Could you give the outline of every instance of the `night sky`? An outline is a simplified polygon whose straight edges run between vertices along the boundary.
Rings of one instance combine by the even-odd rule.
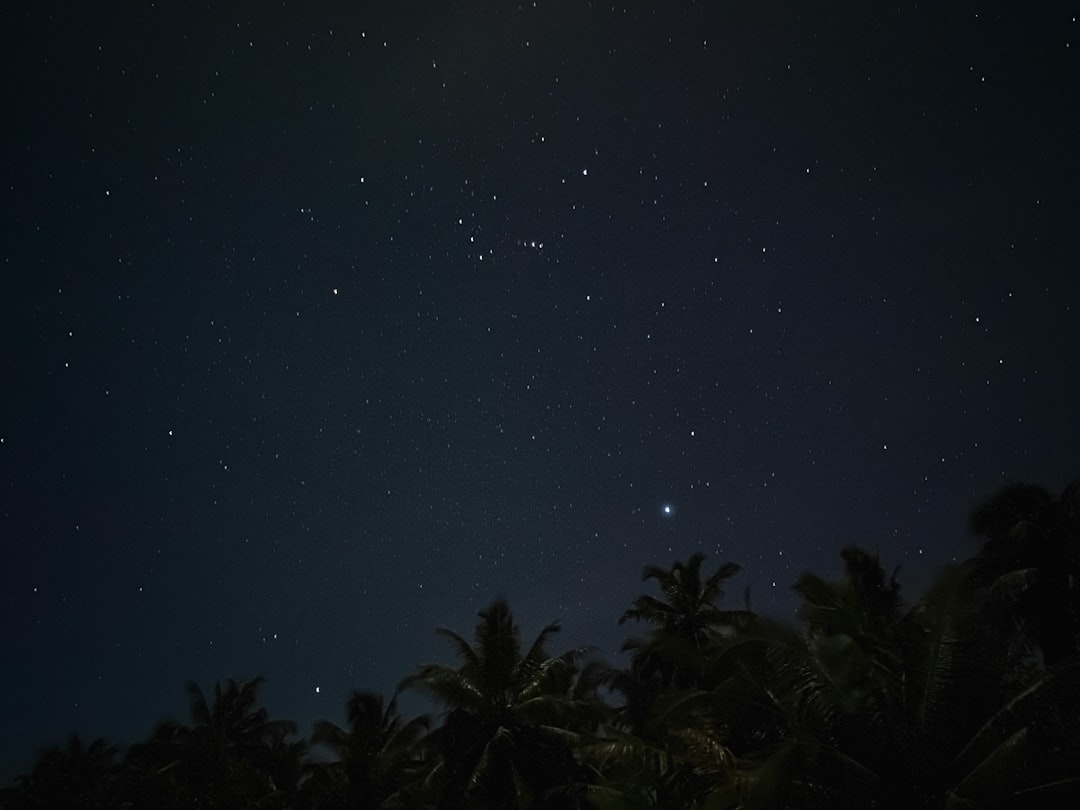
[[[0,320],[0,572],[4,777],[71,731],[120,743],[142,739],[162,717],[185,718],[185,681],[266,675],[263,698],[274,717],[342,720],[349,689],[391,690],[421,662],[453,659],[436,626],[471,634],[477,609],[504,594],[529,637],[554,618],[564,623],[553,650],[595,643],[611,662],[633,626],[617,626],[647,563],[668,564],[697,550],[743,565],[726,602],[789,618],[799,572],[837,573],[841,547],[856,542],[896,567],[910,600],[943,564],[978,550],[964,523],[970,507],[1008,480],[1036,482],[1056,492],[1080,473],[1080,80],[1080,3],[651,2],[183,2],[118,4],[36,2],[4,14]]]

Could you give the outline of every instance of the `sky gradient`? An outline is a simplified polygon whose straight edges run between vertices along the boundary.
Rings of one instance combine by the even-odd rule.
[[[552,648],[594,643],[612,660],[631,627],[617,625],[648,563],[668,564],[697,550],[742,564],[727,601],[788,618],[799,572],[834,573],[849,542],[878,553],[913,598],[939,567],[978,549],[964,527],[969,508],[1007,480],[1029,480],[1057,492],[1080,473],[1080,332],[1078,3],[901,4],[761,2],[613,3],[477,2],[137,3],[122,12],[37,2],[11,13],[5,42],[0,404],[0,627],[7,651],[2,775],[74,730],[120,743],[143,738],[158,719],[185,715],[184,681],[266,675],[263,697],[275,717],[340,720],[350,688],[390,691],[422,662],[451,658],[435,627],[471,632],[477,609],[504,594],[529,635],[556,618],[565,629]]]

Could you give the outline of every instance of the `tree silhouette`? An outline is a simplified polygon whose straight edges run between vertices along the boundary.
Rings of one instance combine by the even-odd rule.
[[[663,598],[640,594],[620,618],[620,625],[631,619],[651,626],[648,638],[627,640],[622,649],[634,652],[629,669],[607,671],[606,683],[625,697],[610,726],[584,750],[603,778],[603,783],[589,790],[590,799],[599,806],[626,807],[698,807],[720,782],[731,781],[735,759],[707,717],[707,708],[701,699],[706,683],[720,675],[711,669],[710,651],[717,643],[754,619],[750,610],[722,610],[718,605],[724,595],[723,585],[741,569],[735,563],[725,563],[707,577],[702,572],[705,555],[697,552],[686,561],[677,561],[668,569],[649,564],[643,571],[643,581],[656,580]]]
[[[877,557],[856,546],[848,546],[840,552],[845,565],[842,580],[833,583],[809,572],[800,576],[792,588],[802,599],[800,613],[813,654],[828,670],[829,677],[845,694],[845,700],[859,704],[860,712],[870,712],[880,722],[889,722],[889,708],[901,699],[903,650],[901,642],[903,617],[905,612],[895,571],[888,578]]]
[[[629,667],[614,670],[577,649],[552,657],[546,649],[560,625],[547,624],[527,647],[506,601],[498,598],[480,611],[472,642],[450,630],[438,629],[458,654],[456,665],[426,664],[401,682],[400,688],[426,691],[446,709],[434,729],[426,717],[406,719],[380,695],[356,690],[348,698],[346,726],[317,722],[311,740],[337,759],[309,761],[307,741],[293,738],[294,724],[272,719],[257,699],[262,679],[219,681],[210,696],[189,682],[189,721],[162,723],[118,764],[115,750],[100,739],[86,746],[77,736],[42,753],[30,771],[0,793],[2,810],[186,809],[321,810],[416,808],[499,810],[573,808],[738,810],[878,808],[882,810],[1010,810],[1077,804],[1080,786],[1080,489],[1071,484],[1059,498],[1038,486],[1010,483],[978,506],[969,523],[983,545],[972,559],[945,568],[913,606],[904,605],[896,574],[887,574],[877,557],[853,545],[842,550],[843,575],[833,580],[807,571],[792,586],[802,602],[794,624],[720,606],[726,584],[739,568],[728,562],[707,574],[703,553],[664,567],[647,565],[642,579],[655,581],[661,594],[638,596],[618,620],[645,624],[648,636],[623,645],[633,653]],[[623,696],[609,704],[600,699],[601,685]]]
[[[313,744],[327,747],[337,755],[338,761],[327,767],[341,771],[341,807],[377,808],[406,784],[418,766],[416,745],[430,725],[427,716],[406,721],[398,712],[395,699],[385,704],[382,696],[371,692],[353,691],[347,702],[347,729],[325,720],[315,724],[312,737]]]
[[[1041,486],[1015,483],[1003,487],[979,505],[972,513],[969,523],[971,531],[985,542],[977,558],[984,563],[988,578],[995,579],[1009,571],[1031,570],[1030,584],[1018,606],[1018,611],[1031,625],[1031,632],[1048,664],[1054,664],[1076,654],[1080,648],[1080,485],[1073,483],[1057,498]]]
[[[115,762],[116,750],[100,738],[86,746],[77,735],[71,735],[65,747],[52,747],[42,752],[29,774],[18,778],[16,786],[0,791],[0,806],[12,810],[103,810],[116,807],[119,799],[118,769]]]
[[[685,562],[677,561],[668,569],[655,565],[645,566],[642,576],[643,581],[655,579],[664,598],[660,599],[647,594],[638,596],[620,618],[620,625],[630,620],[652,625],[652,633],[647,640],[630,639],[626,642],[623,649],[635,652],[631,675],[644,685],[658,679],[661,686],[699,686],[703,673],[702,651],[718,631],[735,627],[749,620],[753,614],[748,610],[733,611],[719,609],[718,604],[724,597],[723,585],[740,570],[740,566],[732,562],[725,563],[709,576],[703,578],[702,567],[706,555],[697,551]]]
[[[753,764],[742,786],[716,807],[997,807],[1019,807],[1076,791],[1080,748],[1074,729],[1080,713],[1078,670],[1074,665],[1031,673],[1019,682],[1013,654],[1025,631],[1009,617],[1019,592],[1012,572],[989,584],[978,561],[947,569],[913,610],[899,611],[898,589],[869,554],[845,549],[846,579],[833,583],[811,576],[801,577],[795,588],[806,601],[801,614],[806,624],[798,631],[761,623],[722,651],[745,674],[742,683],[757,691],[756,705],[771,705],[779,739],[756,751],[735,748]],[[717,705],[721,707],[731,694],[727,683],[716,690]]]
[[[591,691],[581,683],[579,664],[587,650],[575,649],[551,658],[545,643],[560,629],[556,622],[545,626],[527,650],[523,653],[520,629],[504,599],[497,599],[479,613],[474,645],[450,629],[437,631],[451,641],[462,664],[457,668],[428,663],[401,683],[403,689],[423,689],[448,709],[442,724],[429,734],[425,743],[438,756],[427,776],[427,784],[434,790],[441,808],[498,808],[566,806],[567,798],[553,794],[557,787],[580,781],[587,775],[573,752],[581,731],[592,723],[597,707]]]
[[[304,749],[284,739],[296,729],[290,721],[271,720],[266,709],[258,705],[257,693],[264,679],[256,678],[249,681],[231,679],[215,685],[213,701],[209,701],[196,683],[188,682],[191,724],[161,723],[148,741],[133,748],[128,757],[128,765],[137,775],[140,799],[167,807],[198,806],[216,808],[283,805],[296,789],[296,784],[278,785],[274,776],[298,779],[298,763]]]

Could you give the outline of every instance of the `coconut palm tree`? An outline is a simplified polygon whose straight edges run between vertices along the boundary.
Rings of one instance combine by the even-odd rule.
[[[800,614],[808,643],[848,701],[858,703],[861,713],[871,712],[880,722],[888,722],[890,707],[899,701],[902,684],[902,648],[903,620],[906,612],[895,571],[887,577],[877,557],[856,546],[848,546],[841,551],[844,567],[843,577],[838,581],[830,581],[810,572],[802,574],[791,588],[802,598]]]
[[[641,725],[631,732],[621,714],[581,747],[583,757],[599,773],[595,783],[583,786],[579,792],[599,808],[675,808],[686,810],[703,807],[716,794],[737,779],[742,766],[724,739],[719,725],[713,721],[712,695],[702,690],[669,688],[661,691],[650,705],[650,712]]]
[[[43,751],[29,773],[18,778],[15,786],[0,791],[0,807],[16,810],[104,810],[118,806],[120,793],[119,774],[115,760],[116,750],[100,738],[86,746],[77,735],[71,735],[65,747],[53,747]]]
[[[497,599],[479,613],[474,644],[445,627],[437,631],[451,642],[461,663],[457,668],[429,663],[403,681],[400,688],[424,690],[447,709],[442,724],[428,735],[424,742],[433,757],[424,784],[435,794],[440,808],[539,808],[568,806],[565,794],[557,793],[558,787],[587,780],[588,774],[573,752],[575,743],[596,724],[600,708],[590,684],[579,665],[589,650],[575,649],[553,657],[546,650],[547,641],[560,629],[558,622],[545,626],[527,650],[523,650],[520,630],[505,600]]]
[[[898,588],[865,557],[847,552],[847,579],[836,583],[804,576],[797,587],[805,600],[802,629],[762,625],[732,642],[723,652],[743,676],[718,688],[717,707],[729,705],[733,683],[758,695],[749,705],[770,706],[777,739],[756,752],[732,746],[754,765],[741,787],[716,807],[849,807],[914,808],[1023,807],[1078,790],[1080,744],[1073,730],[1080,721],[1080,667],[1075,662],[1039,671],[1017,667],[1017,657],[1024,655],[1024,626],[1011,615],[1026,586],[1024,572],[1011,572],[988,584],[984,565],[977,560],[946,570],[919,603],[908,612],[898,612]]]
[[[969,522],[970,530],[984,542],[977,559],[982,562],[988,579],[995,579],[1010,571],[1032,570],[1032,580],[1017,608],[1026,621],[1047,663],[1054,664],[1080,654],[1080,484],[1073,482],[1057,499],[1042,486],[1020,483],[1006,485],[980,504],[972,513]]]
[[[723,676],[712,669],[711,649],[754,619],[750,610],[722,610],[718,605],[724,595],[723,585],[741,569],[734,563],[725,563],[707,577],[702,571],[705,555],[697,552],[686,561],[676,561],[669,569],[650,564],[643,571],[643,581],[656,580],[662,596],[639,595],[620,619],[620,624],[632,620],[651,626],[648,638],[627,640],[622,649],[634,653],[626,670],[608,669],[604,683],[625,697],[610,726],[584,748],[590,763],[603,775],[602,783],[589,789],[590,800],[598,806],[627,807],[699,807],[716,785],[731,779],[735,760],[710,720],[707,686]]]
[[[645,566],[641,580],[655,579],[666,601],[649,595],[640,595],[634,599],[632,607],[626,610],[619,620],[620,625],[629,620],[647,623],[683,640],[692,646],[699,647],[707,640],[709,628],[738,621],[740,613],[720,610],[716,604],[724,597],[723,585],[742,569],[738,564],[731,562],[724,563],[714,572],[703,580],[702,565],[706,558],[704,553],[696,552],[685,562],[677,561],[668,569],[655,565]]]
[[[631,620],[651,625],[652,631],[648,639],[629,639],[622,649],[634,652],[631,675],[648,690],[650,685],[688,687],[701,685],[705,665],[700,654],[713,641],[717,632],[727,632],[749,621],[754,615],[748,610],[721,610],[717,604],[724,598],[724,584],[742,569],[737,563],[726,562],[706,578],[701,570],[706,555],[697,551],[685,562],[677,561],[668,569],[655,565],[645,566],[642,581],[657,580],[663,599],[645,594],[638,596],[620,618],[620,625]]]
[[[333,771],[340,771],[341,807],[377,808],[406,784],[419,764],[417,744],[429,726],[429,718],[423,716],[407,721],[397,711],[396,698],[386,704],[381,694],[354,690],[347,702],[347,728],[342,728],[331,722],[323,720],[316,723],[312,735],[313,744],[327,747],[337,755],[339,761],[323,766]]]
[[[295,732],[295,723],[270,719],[266,709],[258,705],[257,693],[264,679],[256,678],[248,681],[232,679],[215,685],[213,700],[209,702],[197,683],[188,683],[191,722],[187,725],[165,721],[157,727],[148,741],[132,747],[126,764],[138,778],[135,782],[139,800],[148,806],[181,807],[196,803],[203,807],[220,808],[272,807],[282,805],[295,793],[296,784],[278,785],[274,778],[297,779],[304,748],[286,740],[287,736]]]

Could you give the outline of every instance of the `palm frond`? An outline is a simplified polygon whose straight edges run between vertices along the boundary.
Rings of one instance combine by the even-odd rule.
[[[448,708],[466,708],[476,711],[481,711],[486,704],[484,695],[479,686],[466,674],[439,664],[429,664],[422,667],[414,674],[403,679],[398,686],[399,691],[420,689],[427,692]]]
[[[1038,724],[1045,745],[1056,745],[1063,742],[1053,734],[1054,727],[1071,730],[1080,718],[1080,698],[1080,661],[1075,661],[1046,672],[1000,707],[982,726],[956,756],[955,764],[966,771],[964,763],[988,760],[1018,732]]]
[[[615,729],[606,729],[604,738],[598,739],[583,746],[582,750],[585,757],[596,763],[601,772],[612,764],[616,764],[620,770],[657,773],[663,773],[669,769],[671,761],[668,749],[664,746],[652,743],[634,735]]]
[[[918,652],[913,707],[915,718],[922,729],[930,729],[947,716],[953,697],[971,675],[978,672],[978,640],[971,631],[974,608],[971,576],[974,570],[971,566],[947,570],[920,603],[915,617],[922,632]]]
[[[619,625],[629,620],[664,625],[676,614],[676,610],[670,605],[649,595],[640,595],[633,600],[632,607],[626,610],[619,619]]]
[[[702,593],[705,600],[710,602],[720,600],[724,595],[723,586],[727,580],[731,578],[741,571],[742,567],[736,563],[728,561],[724,563],[707,579],[702,588]]]
[[[513,679],[515,691],[521,693],[529,691],[542,676],[546,664],[549,660],[545,647],[546,643],[551,636],[559,632],[561,628],[558,622],[553,622],[544,627],[537,636],[526,654],[516,665]]]
[[[1024,772],[1025,767],[1030,767],[1035,742],[1032,738],[1032,729],[1026,726],[1015,731],[999,744],[961,780],[951,792],[960,797],[970,797],[976,801],[1001,795],[1017,775]]]
[[[197,726],[209,726],[212,722],[210,708],[205,696],[200,687],[194,680],[186,682],[186,689],[189,696],[190,706],[189,710],[193,724]]]
[[[457,633],[446,628],[437,628],[436,633],[450,640],[454,648],[457,655],[468,665],[479,668],[479,657],[477,652],[467,640]]]

